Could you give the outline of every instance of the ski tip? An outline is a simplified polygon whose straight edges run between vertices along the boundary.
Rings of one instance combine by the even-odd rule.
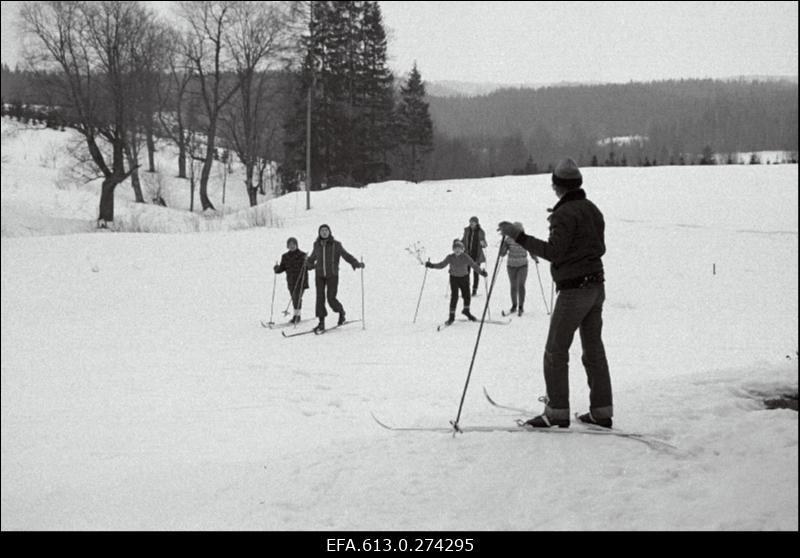
[[[493,405],[497,406],[497,403],[492,399],[484,385],[483,390],[484,394],[487,400]]]
[[[384,423],[379,419],[377,417],[371,410],[370,413],[373,419],[377,424],[386,429],[390,430],[393,428],[388,425]]]

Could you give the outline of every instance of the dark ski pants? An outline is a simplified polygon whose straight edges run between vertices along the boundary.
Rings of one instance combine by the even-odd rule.
[[[469,309],[471,300],[469,288],[469,275],[458,277],[450,275],[450,282],[451,295],[450,302],[450,314],[454,313],[457,305],[459,292],[460,291],[463,301],[464,309]]]
[[[548,417],[559,420],[570,418],[568,369],[569,351],[576,329],[580,334],[582,349],[582,362],[585,369],[590,390],[590,411],[595,418],[611,418],[613,414],[611,381],[602,338],[602,311],[605,295],[603,283],[593,283],[582,288],[562,290],[558,295],[551,319],[544,357],[544,373],[547,391],[548,403],[545,412]]]
[[[526,289],[525,284],[527,279],[528,269],[528,265],[517,267],[507,267],[510,285],[510,289],[512,305],[513,307],[522,309],[524,305],[526,294]]]
[[[338,276],[323,277],[316,274],[316,317],[322,319],[326,317],[328,313],[325,305],[326,299],[331,308],[335,312],[340,313],[344,312],[342,305],[337,299],[338,287]]]

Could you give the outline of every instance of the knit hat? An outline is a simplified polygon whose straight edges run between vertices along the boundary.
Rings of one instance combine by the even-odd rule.
[[[473,223],[479,224],[479,220],[477,216],[471,216],[469,220],[470,223],[475,222]]]
[[[299,246],[297,239],[293,237],[291,237],[287,239],[287,248],[293,243],[296,247]]]
[[[457,247],[464,249],[464,245],[462,241],[459,239],[457,238],[453,240],[452,247],[454,249]]]
[[[552,176],[552,183],[557,186],[567,189],[574,189],[579,188],[582,184],[582,176],[579,168],[573,159],[567,158],[560,161],[556,166]]]
[[[332,232],[329,225],[325,224],[323,224],[319,227],[318,231],[318,235],[321,236],[321,231],[323,228],[327,228],[329,232],[329,236],[332,236]]]

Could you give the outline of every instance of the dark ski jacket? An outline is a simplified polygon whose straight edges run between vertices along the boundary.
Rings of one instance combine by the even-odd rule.
[[[286,272],[287,276],[287,285],[289,290],[292,291],[296,288],[305,289],[309,289],[308,272],[305,266],[306,257],[306,253],[298,249],[294,251],[290,250],[283,254],[280,263],[276,269],[276,273],[281,273]],[[301,288],[299,285],[300,276],[301,272],[303,276]]]
[[[599,209],[587,199],[584,189],[575,189],[567,192],[553,208],[548,220],[550,224],[549,240],[545,241],[521,232],[514,240],[535,256],[541,257],[551,262],[551,274],[556,283],[583,277],[603,271],[602,257],[606,250],[604,240],[604,218]]]
[[[335,240],[332,235],[324,240],[319,236],[314,243],[312,252],[307,261],[307,266],[310,270],[313,266],[317,277],[322,277],[337,276],[339,271],[339,261],[342,256],[355,270],[361,266],[358,260],[346,251],[340,242]]]
[[[467,254],[478,264],[484,263],[486,260],[483,248],[486,246],[485,233],[479,224],[474,230],[469,226],[465,227],[462,239],[465,249],[465,253]]]

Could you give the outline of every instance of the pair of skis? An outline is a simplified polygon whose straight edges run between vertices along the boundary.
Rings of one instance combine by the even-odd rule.
[[[436,329],[439,331],[451,326],[457,322],[472,322],[472,320],[462,319],[458,319],[451,323],[445,322],[438,325]],[[493,320],[488,319],[484,320],[484,324],[504,325],[508,325],[512,322],[510,319],[506,320]],[[481,321],[476,319],[475,323],[479,323]]]
[[[481,425],[477,426],[439,427],[395,427],[382,422],[372,413],[373,419],[383,428],[394,431],[415,431],[453,433],[457,431],[462,433],[475,432],[533,432],[564,435],[569,434],[600,435],[621,437],[645,444],[652,448],[660,451],[675,452],[678,448],[660,439],[649,435],[608,428],[597,425],[582,423],[577,418],[570,428],[537,428],[524,425],[524,420],[518,418],[516,425],[498,426]],[[534,416],[541,414],[527,409],[501,404],[494,401],[484,387],[484,394],[488,402],[494,407],[528,416]]]
[[[361,319],[354,320],[348,320],[340,324],[335,325],[327,328],[325,330],[319,331],[315,328],[309,330],[305,330],[293,333],[288,334],[284,331],[281,332],[284,338],[289,338],[304,335],[312,334],[319,335],[325,334],[334,330],[338,329],[340,327],[354,323],[361,322]]]
[[[272,329],[283,329],[297,327],[299,324],[306,323],[313,320],[311,319],[306,319],[296,323],[290,321],[282,323],[260,321],[261,326],[265,328]]]
[[[504,317],[512,317],[516,315],[521,318],[524,313],[519,315],[518,311],[511,311],[501,310],[501,315]]]

